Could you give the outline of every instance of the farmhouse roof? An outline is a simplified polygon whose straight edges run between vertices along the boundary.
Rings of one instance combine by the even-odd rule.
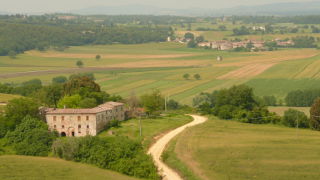
[[[102,112],[109,110],[112,110],[114,107],[123,105],[123,103],[113,102],[108,102],[106,103],[90,109],[72,109],[68,108],[62,109],[51,109],[53,108],[47,109],[46,114],[94,114]]]

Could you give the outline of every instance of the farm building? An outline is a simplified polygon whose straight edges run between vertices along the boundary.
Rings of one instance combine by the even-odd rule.
[[[77,136],[77,137],[89,135],[94,136],[104,129],[108,123],[112,120],[117,120],[121,121],[125,119],[125,109],[123,103],[113,102],[108,102],[98,106],[94,108],[88,109],[55,109],[51,108],[45,109],[45,118],[50,130],[55,130],[62,136]]]

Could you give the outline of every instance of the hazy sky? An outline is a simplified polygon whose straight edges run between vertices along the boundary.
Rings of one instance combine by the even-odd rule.
[[[278,2],[307,2],[312,0],[0,0],[0,11],[12,12],[19,13],[44,12],[66,12],[69,10],[82,9],[82,8],[98,6],[107,6],[128,5],[137,4],[150,5],[158,7],[177,8],[199,7],[208,8],[219,8],[232,7],[242,5],[253,5],[266,4]]]

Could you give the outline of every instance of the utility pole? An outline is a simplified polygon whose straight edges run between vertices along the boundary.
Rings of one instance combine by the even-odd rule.
[[[296,137],[298,140],[298,133],[299,125],[299,121],[298,117],[296,117],[297,121],[296,130]]]
[[[142,136],[142,132],[141,119],[141,113],[139,116],[139,130],[140,138]]]
[[[165,112],[167,112],[167,96],[165,96]]]

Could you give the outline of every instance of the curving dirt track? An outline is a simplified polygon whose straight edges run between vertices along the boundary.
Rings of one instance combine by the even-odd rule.
[[[154,144],[149,148],[148,154],[150,154],[155,162],[155,163],[159,170],[164,180],[182,180],[178,173],[173,170],[166,165],[166,164],[161,161],[161,156],[167,144],[177,135],[187,128],[190,127],[203,123],[207,120],[207,118],[202,116],[194,115],[190,115],[195,119],[191,122],[178,128],[171,131],[163,136]]]

